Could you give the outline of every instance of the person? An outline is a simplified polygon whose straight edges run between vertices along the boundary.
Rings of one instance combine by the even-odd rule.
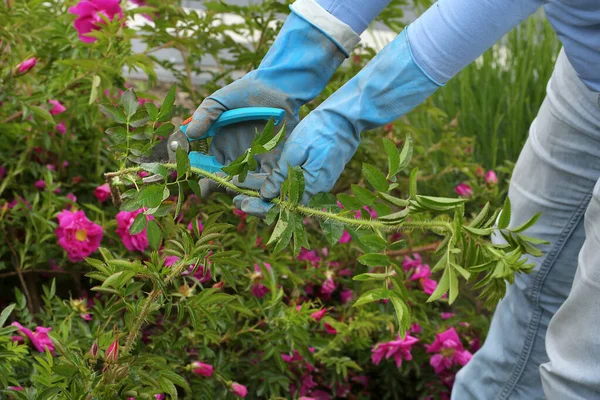
[[[316,193],[329,191],[358,147],[361,132],[389,123],[413,109],[519,23],[542,7],[563,45],[548,85],[546,97],[530,129],[528,138],[516,165],[508,193],[513,207],[512,224],[518,226],[540,210],[543,217],[526,234],[552,243],[542,248],[546,255],[533,259],[536,265],[532,274],[518,276],[495,311],[486,342],[469,363],[457,374],[452,399],[600,399],[600,18],[599,0],[439,0],[384,48],[362,70],[300,122],[299,107],[317,97],[335,71],[359,42],[359,35],[390,0],[296,0],[275,41],[258,68],[206,98],[195,112],[187,135],[200,137],[224,110],[254,106],[285,108],[288,132],[285,142],[273,152],[259,157],[259,169],[239,186],[260,191],[261,199],[236,195],[234,205],[247,213],[263,217],[279,192],[289,165],[303,167],[306,183],[304,202]],[[231,162],[249,146],[255,131],[240,124],[215,137],[210,150],[222,164]],[[204,180],[203,187],[209,192],[217,188]]]

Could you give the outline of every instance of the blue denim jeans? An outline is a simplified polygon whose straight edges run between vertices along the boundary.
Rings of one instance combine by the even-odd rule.
[[[470,362],[458,373],[452,395],[453,400],[482,399],[487,400],[514,399],[521,400],[544,399],[600,399],[600,116],[599,95],[588,90],[577,76],[562,50],[547,88],[547,95],[530,129],[529,136],[516,165],[509,189],[513,210],[511,225],[517,226],[541,210],[542,215],[538,223],[528,231],[527,235],[547,240],[552,244],[541,247],[545,256],[531,259],[536,265],[532,273],[518,276],[495,311],[486,341]]]

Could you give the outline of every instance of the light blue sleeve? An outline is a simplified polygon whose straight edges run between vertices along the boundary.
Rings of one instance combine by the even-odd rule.
[[[545,4],[547,0],[439,0],[414,22],[408,28],[408,37],[414,59],[419,66],[432,78],[440,84],[445,83],[489,48],[505,34]]]
[[[316,0],[316,2],[334,16],[351,27],[357,34],[361,34],[377,16],[392,0]]]

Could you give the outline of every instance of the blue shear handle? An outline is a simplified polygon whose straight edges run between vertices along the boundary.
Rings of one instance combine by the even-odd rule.
[[[194,167],[199,168],[205,171],[212,172],[210,173],[222,172],[221,168],[224,166],[218,162],[214,156],[209,155],[194,151],[189,153],[190,166]]]
[[[276,126],[284,120],[286,114],[285,110],[277,108],[259,107],[247,107],[226,111],[214,122],[206,133],[200,137],[196,138],[188,138],[189,141],[200,140],[215,136],[218,130],[223,127],[229,125],[242,122],[258,120],[268,120],[273,118]],[[186,135],[187,125],[180,126],[182,132]]]

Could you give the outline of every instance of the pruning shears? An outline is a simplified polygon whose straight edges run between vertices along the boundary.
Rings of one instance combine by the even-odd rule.
[[[153,152],[150,156],[139,159],[140,163],[152,162],[171,163],[176,163],[176,152],[180,146],[188,155],[191,166],[213,173],[220,172],[223,166],[214,156],[197,151],[190,151],[190,142],[198,140],[207,139],[216,135],[220,129],[226,126],[242,122],[263,120],[267,121],[273,118],[275,125],[279,125],[284,120],[286,113],[283,109],[263,107],[246,107],[223,112],[219,118],[214,122],[205,134],[197,138],[189,138],[186,133],[188,125],[192,120],[192,117],[185,120],[182,125],[171,134],[167,140],[163,140],[153,148]],[[146,182],[152,182],[164,179],[159,175],[154,175],[143,179]]]

